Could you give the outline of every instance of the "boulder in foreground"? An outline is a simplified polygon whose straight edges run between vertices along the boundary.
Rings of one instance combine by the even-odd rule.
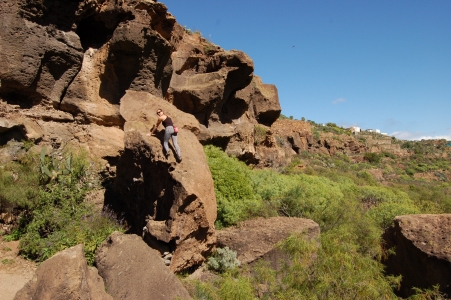
[[[128,235],[117,232],[113,232],[102,244],[97,251],[96,256],[96,264],[99,270],[99,274],[104,278],[108,293],[116,299],[138,300],[145,299],[163,300],[172,299],[191,299],[188,293],[178,279],[164,263],[158,252],[149,247],[138,235]]]
[[[386,270],[389,274],[402,275],[401,287],[398,294],[403,297],[407,297],[413,294],[412,287],[423,288],[431,288],[435,285],[439,284],[439,291],[446,294],[449,298],[451,295],[451,214],[422,214],[420,215],[411,215],[397,216],[394,220],[394,225],[386,230],[383,237],[386,243],[387,249],[394,249],[395,254],[388,256],[384,263],[388,266]]]
[[[217,243],[218,247],[228,247],[237,252],[237,258],[243,264],[249,264],[259,259],[264,259],[270,261],[273,266],[277,267],[281,261],[286,259],[282,252],[276,248],[276,244],[284,239],[288,238],[293,233],[300,233],[304,235],[306,239],[311,240],[319,237],[320,231],[319,225],[310,219],[280,217],[273,217],[268,219],[260,218],[245,221],[236,226],[217,231]]]
[[[34,276],[22,289],[18,291],[14,299],[17,300],[27,300],[34,299],[38,300],[89,299],[110,300],[114,299],[105,292],[104,282],[98,274],[97,269],[93,267],[89,267],[84,256],[83,247],[81,244],[60,252],[42,263],[36,271]]]

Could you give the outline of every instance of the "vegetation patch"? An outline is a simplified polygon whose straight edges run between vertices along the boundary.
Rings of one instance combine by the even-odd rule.
[[[409,163],[420,158],[414,155],[399,159],[387,151],[365,157],[363,162],[354,163],[345,155],[328,156],[303,152],[282,170],[267,169],[263,170],[253,169],[233,157],[229,157],[218,148],[206,145],[205,150],[213,177],[218,204],[218,218],[221,226],[229,226],[256,216],[281,216],[310,218],[321,226],[321,240],[309,242],[298,236],[293,236],[280,244],[280,249],[290,255],[292,263],[276,270],[264,263],[251,267],[236,268],[219,274],[219,278],[213,282],[191,282],[187,284],[195,299],[253,299],[257,296],[263,299],[398,299],[394,293],[399,286],[401,277],[385,276],[381,258],[386,255],[381,243],[382,231],[392,225],[394,217],[398,215],[425,213],[451,213],[451,184],[447,181],[422,181],[408,175]],[[430,171],[436,165],[444,169],[436,172],[447,174],[450,160],[422,155],[421,160]],[[437,289],[422,290],[417,289],[415,299],[433,299],[428,296],[440,294]],[[384,185],[373,177],[371,170],[377,168],[387,178],[392,178],[390,185]],[[239,295],[227,294],[237,292],[229,285],[231,281],[241,284],[243,288]],[[295,168],[302,162],[305,168]]]
[[[224,272],[228,270],[233,269],[237,267],[241,264],[237,257],[237,253],[227,247],[223,248],[217,248],[217,249],[213,256],[210,257],[207,262],[207,265],[209,269],[219,272]]]
[[[84,247],[86,259],[91,266],[94,261],[95,250],[105,238],[115,230],[123,230],[122,226],[115,216],[108,211],[100,213],[96,212],[93,206],[85,201],[86,192],[95,187],[97,172],[84,153],[46,153],[44,148],[39,157],[29,154],[19,161],[6,166],[0,173],[0,185],[3,187],[0,192],[1,210],[14,210],[20,212],[18,225],[4,240],[20,240],[20,254],[36,261],[41,262],[52,256],[57,252],[81,243]],[[18,197],[13,192],[15,186],[18,191]],[[16,184],[20,184],[21,189],[17,189]]]

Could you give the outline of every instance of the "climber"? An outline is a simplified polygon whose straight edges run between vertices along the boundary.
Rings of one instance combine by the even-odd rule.
[[[180,149],[177,142],[177,132],[174,131],[174,127],[173,122],[170,116],[165,115],[163,111],[159,109],[157,110],[158,120],[156,124],[152,129],[150,134],[147,134],[147,136],[153,135],[160,123],[162,123],[165,128],[164,139],[163,144],[165,157],[168,158],[170,153],[169,150],[168,141],[169,143],[169,138],[172,137],[172,141],[177,153],[177,158],[178,162],[181,162],[182,158],[181,159]]]

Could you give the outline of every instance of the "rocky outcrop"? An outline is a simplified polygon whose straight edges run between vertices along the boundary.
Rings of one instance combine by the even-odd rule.
[[[230,155],[234,155],[244,160],[257,161],[253,138],[254,125],[260,122],[265,124],[270,125],[279,117],[281,110],[275,85],[263,84],[260,78],[253,74],[254,67],[253,62],[245,53],[236,50],[226,51],[207,41],[197,34],[185,34],[179,43],[176,51],[172,54],[173,64],[173,73],[166,98],[170,102],[183,111],[193,114],[202,126],[202,133],[199,138],[203,144],[211,143],[221,147]]]
[[[398,294],[403,297],[407,297],[413,294],[412,287],[423,288],[431,288],[435,285],[439,285],[439,291],[445,293],[449,298],[451,295],[451,214],[431,215],[425,214],[423,215],[411,215],[399,216],[394,219],[394,225],[385,231],[383,238],[385,241],[387,249],[393,249],[396,253],[388,256],[384,263],[387,267],[386,270],[388,274],[402,275],[401,287]]]
[[[41,264],[36,271],[34,277],[22,289],[18,291],[14,299],[16,300],[45,299],[93,299],[112,300],[113,298],[105,292],[105,288],[103,280],[98,274],[97,269],[93,267],[89,267],[84,256],[82,245],[77,245],[56,254],[52,257]]]
[[[375,153],[379,153],[384,151],[395,154],[400,157],[407,156],[409,155],[407,149],[401,149],[400,144],[393,143],[392,137],[378,134],[377,135],[369,133],[369,134],[362,133],[357,136],[363,140],[368,149],[368,152]]]
[[[236,50],[226,51],[196,34],[186,31],[177,23],[164,4],[156,1],[128,0],[118,2],[111,0],[83,0],[67,3],[63,0],[47,1],[40,0],[32,2],[21,0],[13,3],[1,1],[0,48],[4,54],[0,61],[4,67],[0,72],[0,97],[23,108],[31,108],[38,106],[53,107],[67,113],[58,122],[72,122],[122,128],[125,121],[119,110],[119,101],[127,91],[144,91],[168,101],[182,111],[194,115],[201,125],[202,133],[197,137],[204,143],[212,143],[223,148],[229,154],[254,163],[259,162],[253,141],[253,125],[260,123],[270,126],[278,117],[281,111],[276,86],[262,83],[261,79],[253,74],[254,69],[253,62],[245,53]]]
[[[295,232],[301,234],[308,240],[314,240],[319,238],[320,232],[320,226],[312,220],[299,218],[274,217],[266,219],[261,218],[244,221],[235,227],[231,227],[217,231],[217,247],[228,247],[237,252],[237,258],[243,264],[249,264],[260,259],[268,260],[273,266],[277,268],[281,262],[286,260],[287,258],[281,251],[276,248],[276,244],[285,239]]]
[[[259,123],[270,127],[279,117],[281,112],[281,108],[279,103],[277,87],[271,84],[264,84],[259,76],[253,76],[252,82],[243,89],[237,91],[234,96],[235,100],[234,101],[238,103],[248,103],[247,115],[250,116]]]
[[[205,53],[205,43],[199,35],[193,35],[185,34],[177,50],[172,55],[174,63],[174,69],[167,97],[174,105],[183,111],[193,114],[200,123],[208,127],[213,123],[231,123],[232,119],[236,119],[243,115],[248,108],[242,105],[240,112],[238,107],[231,102],[234,92],[249,85],[253,77],[253,61],[243,52],[234,50],[226,51],[217,49],[210,51],[210,56]]]
[[[116,189],[122,196],[128,209],[135,220],[134,226],[138,231],[145,226],[145,239],[156,248],[173,252],[171,270],[179,271],[201,264],[212,250],[215,242],[214,227],[214,222],[216,218],[216,201],[211,174],[208,167],[203,149],[195,135],[199,130],[199,124],[193,116],[182,112],[169,103],[147,93],[141,92],[128,92],[121,100],[121,112],[125,119],[125,149],[117,167]],[[146,136],[157,119],[156,111],[158,107],[171,116],[175,124],[179,126],[178,141],[183,159],[182,163],[176,163],[174,151],[167,160],[163,155],[162,140],[164,131],[161,125],[155,136]]]
[[[130,300],[151,299],[160,300],[173,299],[191,299],[188,293],[176,276],[164,264],[158,252],[148,247],[143,241],[141,237],[134,235],[126,235],[118,232],[114,232],[105,240],[96,252],[96,264],[100,275],[104,278],[106,289],[111,296],[115,299],[125,299]]]

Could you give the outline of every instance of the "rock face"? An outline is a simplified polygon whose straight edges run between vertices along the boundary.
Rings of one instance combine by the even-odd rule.
[[[203,149],[196,137],[195,133],[199,131],[199,125],[193,116],[180,111],[170,104],[156,97],[144,92],[127,92],[121,101],[121,112],[125,119],[125,151],[121,157],[117,167],[116,190],[121,194],[130,213],[135,219],[134,227],[138,230],[146,226],[146,240],[155,247],[163,251],[170,250],[173,254],[171,269],[175,271],[180,271],[201,264],[212,250],[215,242],[214,225],[216,218],[216,201],[211,174],[209,170]],[[178,142],[183,159],[182,163],[176,163],[174,149],[167,160],[163,155],[162,140],[164,131],[161,125],[157,132],[156,136],[146,136],[157,119],[156,111],[158,107],[171,116],[175,124],[179,124]]]
[[[86,0],[72,1],[62,0],[12,1],[1,0],[0,5],[0,49],[3,54],[0,59],[3,67],[0,71],[0,97],[25,109],[43,106],[47,109],[53,108],[68,113],[70,117],[60,121],[71,123],[92,124],[122,128],[125,121],[119,110],[120,100],[127,91],[144,91],[168,101],[180,110],[195,116],[201,126],[202,132],[198,137],[203,143],[213,143],[221,147],[228,153],[253,162],[258,162],[253,140],[253,125],[260,123],[270,126],[278,117],[281,111],[276,86],[262,83],[261,79],[254,75],[253,61],[243,52],[234,50],[225,51],[200,36],[186,31],[177,23],[164,4],[151,0],[126,0],[122,1],[104,0]]]
[[[261,218],[245,221],[239,224],[239,226],[226,228],[217,232],[217,247],[228,247],[237,252],[237,258],[243,264],[248,264],[260,259],[264,259],[270,261],[276,267],[279,265],[281,260],[285,259],[284,255],[275,247],[277,243],[287,238],[293,233],[301,233],[309,240],[319,238],[320,232],[320,226],[312,220],[299,218],[274,217],[266,219]]]
[[[270,125],[279,117],[281,110],[275,85],[263,84],[260,78],[253,74],[254,67],[253,62],[244,52],[234,50],[225,51],[196,34],[184,34],[182,40],[178,42],[177,49],[172,55],[173,64],[173,72],[166,98],[170,102],[183,111],[194,115],[202,126],[203,131],[199,138],[203,143],[213,143],[219,145],[229,154],[246,159],[251,157],[255,160],[255,149],[253,143],[253,128],[255,124],[260,123]]]
[[[96,256],[96,264],[99,270],[99,274],[104,278],[107,291],[115,299],[125,299],[130,300],[151,299],[160,300],[173,299],[191,299],[188,293],[176,276],[164,264],[161,257],[158,252],[148,247],[139,236],[133,235],[127,235],[117,232],[113,232],[102,244],[97,251]]]
[[[78,72],[81,66],[83,54],[83,49],[78,36],[71,28],[77,18],[78,2],[66,2],[62,5],[56,1],[46,4],[40,1],[32,2],[23,0],[15,1],[2,0],[1,4],[0,39],[0,50],[2,54],[0,58],[1,69],[0,74],[1,83],[0,92],[7,98],[23,106],[29,106],[43,102],[48,104],[60,102],[66,89]]]
[[[395,249],[395,254],[389,256],[384,263],[387,267],[387,273],[398,275],[402,275],[402,281],[399,295],[403,297],[407,297],[413,294],[412,287],[425,288],[432,288],[432,286],[439,284],[440,286],[439,290],[444,293],[449,297],[451,296],[451,214],[433,215],[426,215],[411,215],[399,216],[394,219],[394,225],[387,230],[383,237],[386,243],[387,249]]]
[[[83,249],[83,245],[77,245],[56,254],[52,257],[41,264],[38,268],[32,280],[27,283],[24,288],[18,291],[14,299],[18,300],[22,299],[26,300],[33,299],[93,299],[112,300],[113,298],[105,292],[104,282],[98,274],[97,269],[88,266],[84,257]]]
[[[95,4],[96,12],[80,21],[77,30],[85,51],[82,68],[68,89],[60,108],[75,114],[80,122],[111,126],[122,126],[124,121],[119,113],[119,101],[124,94],[126,90],[146,91],[160,97],[166,93],[172,72],[170,56],[172,49],[170,39],[175,20],[168,12],[164,4],[151,1],[124,1],[119,5],[110,0],[106,6],[99,1]]]

